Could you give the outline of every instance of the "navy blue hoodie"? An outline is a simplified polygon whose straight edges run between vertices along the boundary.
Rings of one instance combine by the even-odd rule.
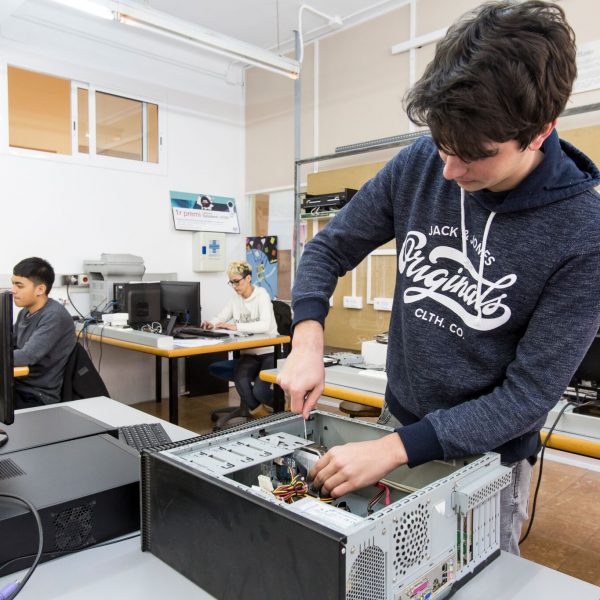
[[[432,140],[426,136],[398,153],[304,249],[293,291],[294,323],[309,319],[324,321],[337,279],[364,259],[368,253],[395,237],[398,254],[398,266],[389,334],[386,399],[392,413],[405,425],[398,430],[412,466],[434,459],[458,457],[495,449],[507,463],[535,455],[546,414],[558,401],[600,326],[600,198],[594,187],[600,184],[600,172],[588,158],[553,132],[543,144],[544,160],[515,188],[507,192],[465,192],[454,182],[443,179],[443,163]]]

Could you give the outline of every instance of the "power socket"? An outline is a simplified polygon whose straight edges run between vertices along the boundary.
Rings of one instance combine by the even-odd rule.
[[[363,300],[362,296],[343,296],[343,307],[345,308],[358,309],[362,309],[363,305]]]
[[[61,275],[61,286],[85,286],[89,285],[89,275],[85,274],[73,274],[69,275]]]
[[[374,309],[382,311],[391,311],[393,303],[393,298],[376,297],[374,300]]]

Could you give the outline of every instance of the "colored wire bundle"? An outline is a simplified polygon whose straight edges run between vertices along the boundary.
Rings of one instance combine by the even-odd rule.
[[[294,499],[304,497],[308,495],[308,485],[304,479],[297,474],[293,476],[289,484],[281,485],[273,490],[273,494],[287,503],[292,503]]]
[[[319,497],[317,493],[310,489],[304,478],[299,473],[294,475],[294,470],[288,465],[288,469],[290,477],[290,483],[286,484],[280,485],[273,490],[273,494],[282,500],[288,503],[293,503],[295,500],[306,497],[311,497],[326,503],[332,503],[334,498],[328,497]]]

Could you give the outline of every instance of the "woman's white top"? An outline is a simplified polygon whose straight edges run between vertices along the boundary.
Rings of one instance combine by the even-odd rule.
[[[255,286],[251,295],[247,298],[237,295],[210,321],[213,325],[217,323],[233,321],[239,332],[265,335],[269,337],[279,336],[271,299],[267,291],[263,288]],[[265,354],[273,351],[271,346],[247,349],[239,351],[246,354]]]

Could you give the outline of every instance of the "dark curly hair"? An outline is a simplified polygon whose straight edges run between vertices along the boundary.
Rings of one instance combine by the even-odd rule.
[[[556,4],[534,0],[519,3],[505,0],[485,3],[465,15],[450,27],[446,35],[437,45],[434,58],[419,81],[405,94],[404,103],[409,119],[416,124],[429,127],[433,138],[440,150],[468,161],[480,159],[493,155],[488,143],[516,140],[524,150],[537,135],[564,110],[577,74],[575,34],[566,21],[564,11]]]

